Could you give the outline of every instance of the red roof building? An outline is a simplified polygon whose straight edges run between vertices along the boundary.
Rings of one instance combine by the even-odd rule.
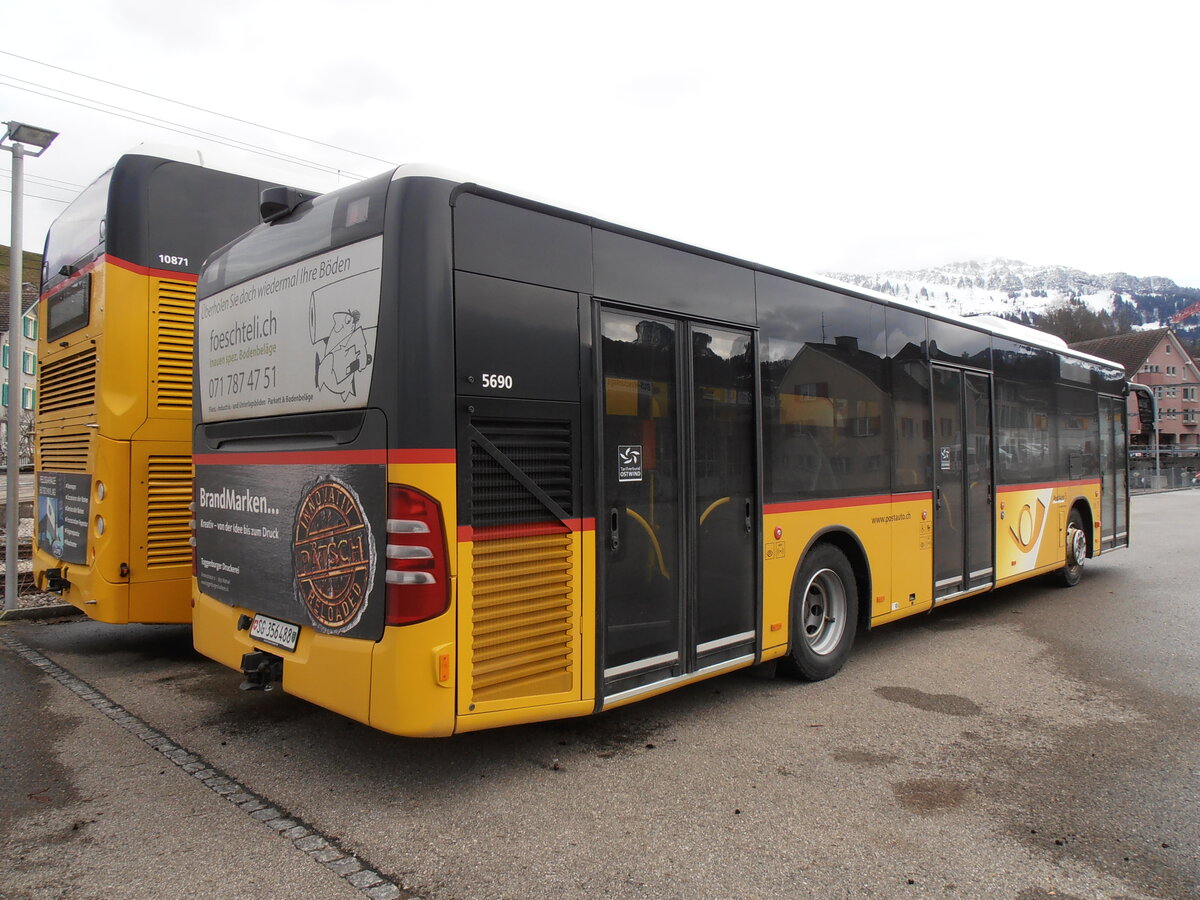
[[[1082,342],[1070,345],[1075,349],[1122,364],[1131,381],[1151,387],[1155,393],[1158,405],[1160,446],[1164,449],[1200,450],[1200,369],[1180,343],[1173,330],[1168,327]],[[1135,399],[1131,398],[1129,408],[1129,427],[1132,444],[1145,444],[1149,441],[1142,434]]]

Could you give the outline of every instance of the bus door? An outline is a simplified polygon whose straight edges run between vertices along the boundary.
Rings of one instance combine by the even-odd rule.
[[[991,390],[990,375],[934,365],[932,373],[932,386],[935,440],[934,469],[934,602],[990,584],[994,581],[993,478],[991,443]]]
[[[1127,496],[1126,472],[1125,427],[1122,414],[1125,400],[1100,395],[1099,400],[1100,473],[1101,477],[1101,549],[1107,550],[1127,544],[1126,500]]]
[[[598,529],[603,597],[602,618],[604,693],[611,696],[755,654],[758,612],[757,539],[758,514],[754,342],[750,332],[604,308],[600,310],[601,356],[601,488]]]

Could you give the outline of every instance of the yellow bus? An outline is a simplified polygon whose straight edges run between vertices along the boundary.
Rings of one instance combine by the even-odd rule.
[[[269,183],[174,160],[130,153],[85,189],[50,226],[45,245],[38,333],[38,399],[35,423],[37,506],[33,572],[39,589],[56,592],[93,618],[107,623],[191,621],[189,521],[192,481],[190,445],[195,284],[203,257],[257,223],[260,193]]]
[[[857,632],[1042,573],[1076,583],[1086,559],[1128,543],[1123,370],[1042,334],[995,320],[939,316],[884,297],[752,264],[530,201],[429,170],[405,167],[306,202],[280,191],[264,199],[265,222],[209,259],[199,285],[194,447],[196,576],[193,636],[198,651],[244,674],[243,688],[275,687],[392,734],[431,736],[600,712],[736,669],[774,661],[807,680],[829,677],[845,663]]]

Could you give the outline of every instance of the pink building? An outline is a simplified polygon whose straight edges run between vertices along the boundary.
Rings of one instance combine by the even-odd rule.
[[[1181,345],[1172,329],[1160,328],[1072,344],[1073,348],[1120,363],[1132,381],[1151,387],[1158,399],[1160,446],[1165,450],[1200,450],[1200,369]],[[1129,408],[1129,427],[1132,444],[1145,444],[1149,441],[1142,434],[1135,400],[1131,397]]]

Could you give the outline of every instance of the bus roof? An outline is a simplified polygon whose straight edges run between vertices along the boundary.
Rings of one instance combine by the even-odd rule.
[[[1004,339],[1022,342],[1060,354],[1120,371],[1124,368],[1116,362],[1072,349],[1060,337],[992,315],[965,317],[926,308],[914,303],[832,279],[784,270],[701,248],[646,231],[619,224],[542,199],[538,199],[475,181],[459,172],[429,164],[416,163],[399,166],[393,173],[393,180],[422,177],[436,178],[459,184],[459,191],[477,193],[607,230],[646,240],[754,270],[794,280],[802,281],[857,296],[895,308],[916,312],[929,318],[943,320]]]

